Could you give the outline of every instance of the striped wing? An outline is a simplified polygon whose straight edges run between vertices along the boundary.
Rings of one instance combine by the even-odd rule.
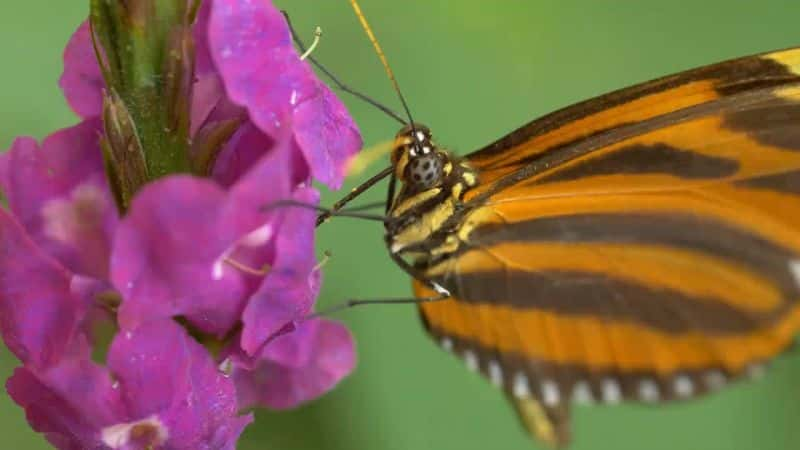
[[[532,430],[557,446],[569,440],[569,399],[614,403],[623,400],[651,402],[687,398],[713,390],[751,371],[789,346],[800,326],[800,50],[796,49],[731,61],[637,86],[571,107],[536,121],[467,158],[480,173],[480,188],[467,194],[467,207],[472,209],[460,225],[461,248],[428,268],[427,274],[450,290],[454,299],[421,305],[421,313],[430,333],[497,384],[503,386]],[[418,297],[432,294],[419,283],[414,287]]]

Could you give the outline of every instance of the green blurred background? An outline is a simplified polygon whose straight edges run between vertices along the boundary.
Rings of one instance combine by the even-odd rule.
[[[362,0],[362,5],[386,51],[417,120],[429,124],[440,142],[465,153],[550,110],[626,85],[700,65],[752,53],[800,45],[800,2],[795,0],[729,1],[500,1]],[[492,387],[426,339],[413,307],[378,306],[344,312],[339,317],[350,325],[358,341],[359,363],[356,372],[327,397],[292,412],[260,413],[239,444],[241,449],[421,450],[524,449],[538,448],[522,432],[503,397]],[[800,353],[780,358],[764,380],[734,387],[714,397],[691,403],[654,408],[630,406],[577,408],[575,418],[575,450],[584,449],[721,449],[800,449]],[[61,69],[61,48],[86,13],[88,0],[4,0],[0,22],[0,54],[5,62],[0,73],[0,148],[7,148],[14,136],[24,134],[39,137],[75,121],[55,85]],[[318,250],[329,249],[335,256],[327,266],[320,304],[329,305],[350,298],[400,297],[409,294],[409,280],[387,258],[380,225],[339,218],[321,229]],[[344,80],[393,107],[400,109],[382,70],[346,0],[281,0],[278,4],[289,11],[298,29],[310,38],[315,25],[323,26],[325,35],[315,55]],[[47,448],[46,442],[27,427],[22,412],[5,396],[0,396],[1,449]],[[376,110],[345,97],[368,145],[392,137],[398,126]],[[16,363],[4,348],[0,354],[0,377],[6,378]],[[380,188],[364,200],[381,200],[384,194]],[[324,195],[325,204],[333,203],[338,193]]]

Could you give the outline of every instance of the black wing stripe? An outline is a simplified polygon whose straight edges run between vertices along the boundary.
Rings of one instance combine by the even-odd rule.
[[[467,251],[471,248],[483,247],[502,242],[599,242],[628,244],[654,244],[699,251],[731,261],[738,261],[775,284],[787,299],[800,299],[800,288],[788,262],[798,257],[793,251],[755,235],[707,218],[676,214],[606,214],[598,213],[550,217],[478,227],[469,235],[469,244],[461,251]]]
[[[595,273],[554,271],[529,272],[509,270],[503,271],[458,273],[449,277],[445,276],[437,281],[458,294],[459,301],[511,306],[520,309],[532,308],[561,314],[598,317],[607,320],[635,322],[668,333],[678,334],[698,330],[710,335],[741,334],[756,330],[768,323],[781,317],[780,310],[759,313],[741,310],[713,298],[694,297],[666,288],[656,289],[630,281],[622,280]],[[620,306],[612,309],[607,306],[616,303]],[[692,317],[692,323],[687,323],[685,316]]]
[[[800,170],[793,170],[782,173],[772,174],[741,181],[735,183],[736,185],[753,188],[797,195],[800,195]]]
[[[736,160],[710,156],[670,146],[666,144],[660,143],[652,145],[632,145],[598,157],[583,160],[576,164],[555,172],[551,175],[546,175],[538,181],[542,183],[575,180],[587,177],[602,175],[631,174],[667,174],[682,178],[695,179],[710,179],[726,177],[735,174],[740,167]]]
[[[732,130],[745,133],[761,144],[793,151],[800,151],[800,103],[773,96],[771,100],[755,107],[724,114],[723,126]]]

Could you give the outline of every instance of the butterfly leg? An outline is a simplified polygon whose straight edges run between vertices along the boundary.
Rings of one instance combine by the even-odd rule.
[[[447,299],[449,296],[439,294],[439,295],[429,297],[411,298],[372,299],[351,299],[314,313],[309,315],[307,319],[330,315],[337,312],[358,306],[369,305],[390,304],[394,305],[401,304],[416,304],[432,302]]]
[[[352,210],[338,210],[319,206],[315,204],[286,199],[273,202],[267,205],[261,206],[261,212],[265,213],[283,207],[297,207],[317,211],[322,213],[327,216],[333,216],[357,218],[383,222],[385,222],[389,219],[384,215],[363,213],[359,211],[374,206],[369,204],[362,208],[355,208]]]

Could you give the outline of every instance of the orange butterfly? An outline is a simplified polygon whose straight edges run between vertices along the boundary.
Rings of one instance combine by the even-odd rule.
[[[788,348],[800,328],[800,47],[733,60],[677,74],[597,97],[537,119],[462,159],[437,146],[428,128],[412,121],[396,135],[391,166],[335,206],[334,211],[383,176],[391,176],[385,238],[391,257],[412,276],[425,327],[440,345],[504,390],[530,431],[551,445],[562,446],[570,440],[570,402],[658,402],[688,399],[712,392],[735,380],[762,371],[762,364]],[[392,80],[397,84],[356,3],[351,1]],[[402,184],[394,194],[394,179]]]

